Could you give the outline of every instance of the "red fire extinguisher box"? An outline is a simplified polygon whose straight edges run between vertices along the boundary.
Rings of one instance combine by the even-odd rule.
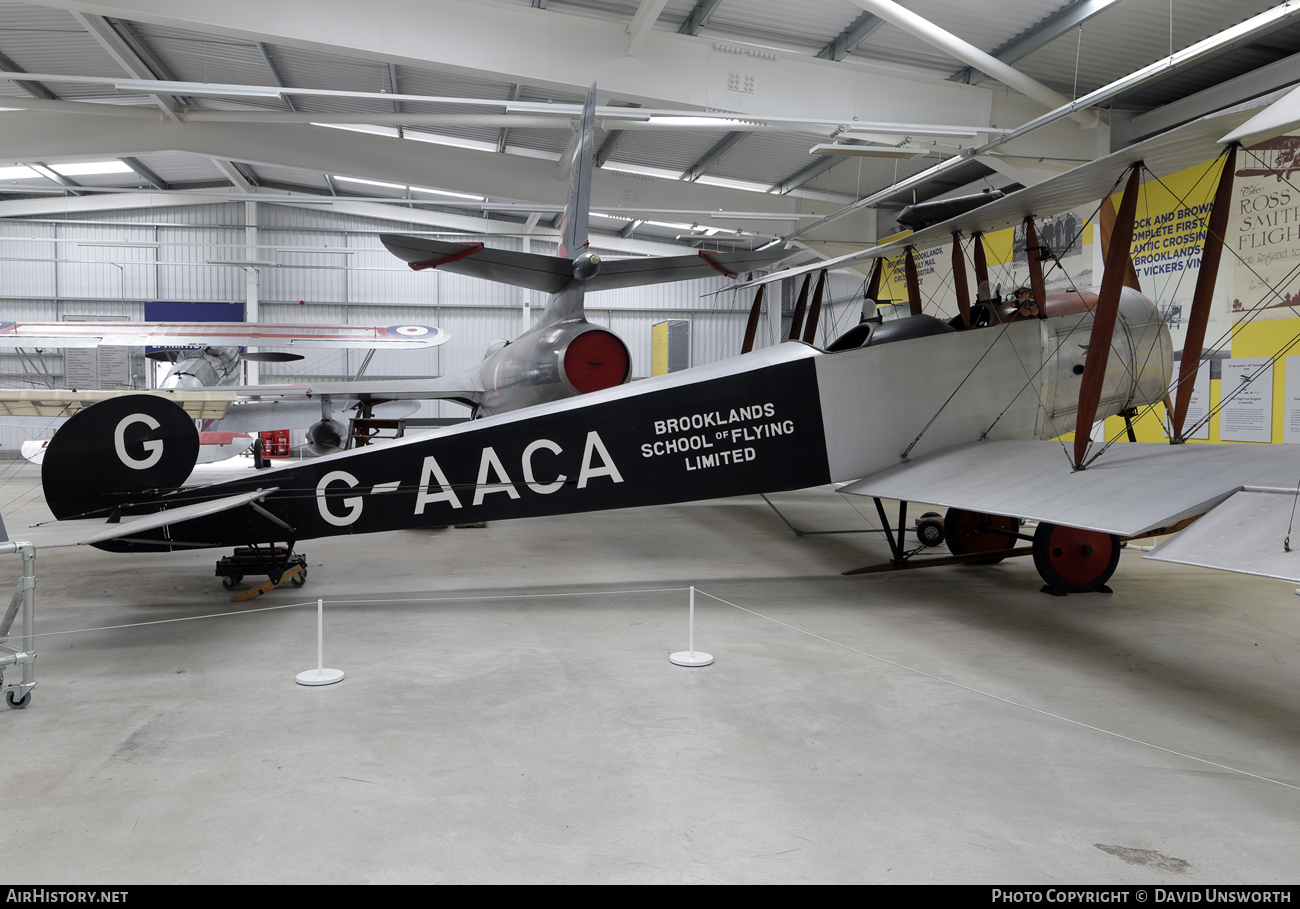
[[[290,430],[273,430],[271,431],[264,431],[260,433],[264,458],[291,458],[290,441]]]

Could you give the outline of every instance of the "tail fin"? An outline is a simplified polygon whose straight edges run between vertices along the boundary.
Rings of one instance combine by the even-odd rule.
[[[596,84],[593,83],[589,90],[579,125],[577,139],[570,164],[570,185],[569,194],[560,227],[560,241],[557,253],[562,258],[576,258],[588,244],[588,228],[591,179],[594,155],[595,105]]]
[[[110,398],[90,406],[69,418],[50,441],[41,466],[42,486],[47,503],[57,520],[111,514],[116,507],[150,500],[183,484],[197,461],[201,439],[193,421],[180,406],[159,395],[136,394]]]

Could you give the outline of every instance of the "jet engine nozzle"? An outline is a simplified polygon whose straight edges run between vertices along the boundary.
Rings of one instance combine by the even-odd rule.
[[[322,456],[342,451],[346,436],[346,429],[342,423],[331,418],[321,420],[313,424],[306,432],[307,449],[316,456]]]
[[[588,280],[594,277],[600,270],[601,260],[598,254],[585,252],[573,261],[573,277],[578,280]]]

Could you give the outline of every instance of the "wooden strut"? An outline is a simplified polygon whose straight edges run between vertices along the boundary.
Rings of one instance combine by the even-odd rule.
[[[803,341],[810,344],[814,343],[821,312],[827,275],[827,269],[822,269],[819,273],[813,296],[811,307],[809,311],[803,335]]]
[[[964,327],[970,328],[971,323],[970,311],[971,304],[964,257],[962,253],[960,242],[961,235],[959,231],[953,231],[952,236],[953,241],[952,256],[952,267],[954,279],[954,290],[959,310]]]
[[[1102,202],[1100,209],[1100,220],[1101,246],[1104,254],[1108,254],[1110,247],[1110,239],[1115,226],[1117,216],[1111,196],[1107,196]],[[1141,292],[1141,288],[1135,268],[1130,255],[1126,257],[1123,285]]]
[[[991,296],[993,292],[988,269],[986,252],[982,232],[978,232],[973,235],[974,256],[973,261],[976,277],[976,294],[977,302],[984,302],[986,298],[980,294],[987,294]]]
[[[1206,231],[1198,277],[1194,292],[1181,359],[1173,413],[1171,444],[1184,443],[1183,430],[1187,412],[1202,354],[1213,294],[1218,274],[1230,207],[1237,144],[1229,146],[1221,173]]]
[[[801,335],[801,330],[808,296],[811,274],[807,274],[804,278],[794,311],[787,340],[797,340]]]
[[[884,264],[884,258],[876,258],[873,267],[865,293],[865,298],[878,302]]]
[[[906,250],[905,257],[905,272],[911,315],[916,316],[922,314],[922,304],[919,286],[919,279],[916,266],[913,247],[909,246]]]
[[[759,285],[748,319],[741,351],[742,355],[752,351],[759,322],[764,295],[765,285]]]
[[[1031,214],[1025,218],[1025,238],[1031,293],[1040,318],[1046,318],[1046,298],[1039,241],[1037,236],[1034,218]]]
[[[1107,248],[1104,271],[1082,376],[1074,442],[1074,470],[1082,469],[1102,391],[1118,309],[1133,232],[1142,163],[1133,164]]]

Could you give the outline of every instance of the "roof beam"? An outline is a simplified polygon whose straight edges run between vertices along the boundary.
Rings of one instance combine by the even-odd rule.
[[[61,100],[49,88],[39,81],[18,81],[14,83],[33,97],[46,100]],[[10,72],[27,72],[6,54],[0,53],[0,65]]]
[[[680,34],[694,36],[698,35],[703,28],[707,26],[711,17],[722,0],[699,0],[699,1],[678,30]]]
[[[1064,34],[1076,28],[1118,0],[1075,0],[1070,4],[1042,20],[1024,32],[1001,45],[992,51],[992,56],[1004,63],[1013,63],[1037,50]],[[948,77],[949,81],[976,85],[990,76],[970,65]]]
[[[90,130],[83,115],[48,112],[9,111],[0,115],[4,128],[6,154],[13,160],[57,160],[70,157],[139,157],[166,151],[178,151],[231,162],[292,168],[399,184],[451,189],[501,200],[561,205],[565,194],[554,179],[555,164],[547,159],[495,154],[452,146],[438,146],[434,155],[426,143],[300,124],[284,124],[268,130],[262,123],[174,123],[160,119],[98,117]],[[748,211],[776,214],[797,213],[804,200],[727,187],[597,169],[592,177],[592,207],[628,210],[628,216],[662,217],[630,206],[626,197],[633,193],[641,208],[699,211]],[[771,220],[727,221],[727,226],[767,234],[773,229]]]
[[[879,16],[895,26],[957,59],[980,68],[1004,84],[1029,97],[1052,110],[1070,103],[1069,99],[1047,86],[995,58],[964,40],[900,5],[894,0],[851,0],[857,5]],[[1080,110],[1069,114],[1070,118],[1086,127],[1096,126],[1098,120],[1097,113]]]
[[[504,153],[507,146],[510,127],[502,127],[499,134],[497,145],[497,152]],[[523,86],[519,82],[512,85],[509,95],[509,100],[514,101],[518,101],[522,93]]]
[[[795,172],[783,180],[771,186],[769,192],[776,194],[785,194],[843,162],[848,158],[841,156],[825,156],[820,159],[809,164]]]
[[[137,79],[156,80],[161,77],[175,81],[165,66],[161,72],[154,72],[150,67],[105,17],[71,10],[73,16],[127,73]],[[175,122],[179,120],[180,103],[174,97],[158,94],[149,95],[168,117]]]
[[[865,11],[816,55],[818,58],[841,61],[856,49],[859,44],[886,23],[883,19],[870,12]]]
[[[270,54],[269,46],[265,42],[255,41],[256,45],[267,69],[270,74],[275,85],[282,88],[288,88],[281,76]],[[283,95],[283,99],[291,111],[299,111],[291,95]]]
[[[237,162],[224,158],[210,157],[212,164],[239,190],[246,193],[255,192],[257,188],[256,183],[251,179],[249,174]]]
[[[173,187],[135,157],[129,156],[122,156],[118,159],[157,190],[170,191]]]
[[[626,56],[635,56],[657,20],[668,0],[641,0],[636,13],[627,29],[629,37],[627,43]]]
[[[596,153],[594,164],[597,168],[603,167],[626,134],[625,130],[608,130],[605,139]],[[627,106],[635,108],[643,106],[638,103],[632,103]]]
[[[248,41],[264,40],[278,48],[296,48],[374,62],[398,64],[505,83],[521,83],[535,89],[584,93],[593,81],[610,97],[662,107],[734,110],[742,98],[769,116],[824,117],[870,121],[951,123],[988,125],[993,94],[988,89],[888,73],[874,67],[848,68],[825,59],[782,52],[746,55],[727,43],[668,30],[648,29],[636,57],[626,56],[627,22],[564,15],[561,28],[550,12],[515,3],[467,3],[462,0],[384,0],[384,16],[328,15],[323,9],[344,9],[337,1],[308,16],[292,5],[238,2],[200,4],[161,0],[31,0],[31,4],[103,14],[139,23],[173,27]],[[760,94],[753,98],[728,90],[728,73],[743,61],[747,72],[753,71]]]
[[[683,173],[681,179],[688,181],[695,181],[742,141],[752,133],[748,132],[734,131],[729,133]]]

